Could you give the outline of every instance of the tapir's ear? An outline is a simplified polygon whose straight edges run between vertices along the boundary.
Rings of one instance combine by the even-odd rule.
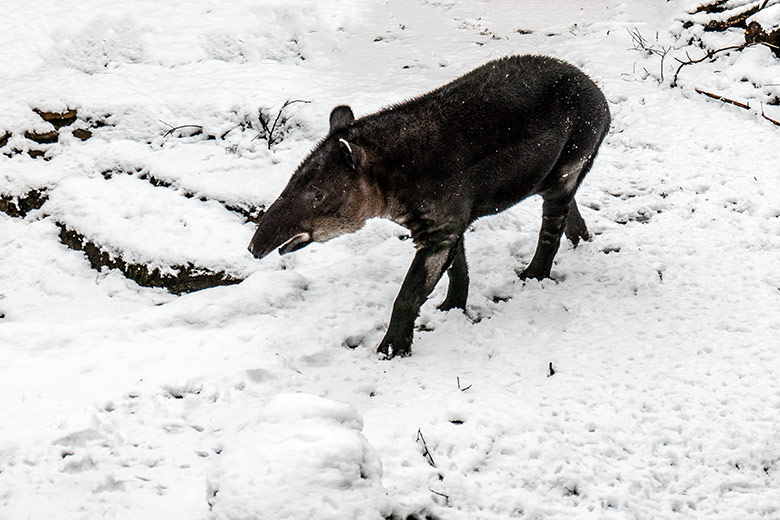
[[[334,108],[331,113],[329,118],[331,132],[340,129],[345,128],[351,124],[354,120],[354,115],[350,107],[346,105],[341,105]]]
[[[361,162],[363,156],[363,152],[361,148],[354,144],[349,143],[346,139],[340,138],[338,141],[341,152],[349,168],[354,171],[357,169],[357,165]]]

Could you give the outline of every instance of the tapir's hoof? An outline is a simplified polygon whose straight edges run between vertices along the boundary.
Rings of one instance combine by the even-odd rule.
[[[530,279],[535,279],[540,281],[550,277],[550,273],[544,273],[533,271],[528,268],[517,274],[519,278],[524,281]]]
[[[574,248],[575,248],[579,245],[581,240],[587,242],[591,241],[591,235],[586,231],[583,233],[579,233],[570,235],[566,234],[567,238],[571,243]]]
[[[385,359],[391,359],[395,357],[407,357],[411,355],[411,345],[405,345],[407,346],[400,345],[396,342],[392,342],[383,340],[377,348],[377,353]]]
[[[466,305],[464,303],[452,301],[445,299],[438,307],[437,305],[437,310],[442,311],[449,311],[453,309],[459,309],[465,312]]]

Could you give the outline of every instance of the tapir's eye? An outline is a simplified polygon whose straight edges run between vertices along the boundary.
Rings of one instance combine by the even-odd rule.
[[[318,191],[317,193],[316,191],[313,198],[314,202],[320,202],[324,199],[324,195],[323,193]]]

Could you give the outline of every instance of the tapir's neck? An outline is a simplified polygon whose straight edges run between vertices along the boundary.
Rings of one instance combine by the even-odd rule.
[[[408,216],[408,208],[399,197],[400,192],[395,185],[400,179],[381,164],[372,164],[365,170],[367,173],[365,177],[359,181],[361,196],[361,212],[365,220],[378,217],[387,219],[404,226]]]
[[[352,130],[355,141],[364,148],[367,162],[365,166],[366,182],[364,189],[364,196],[373,212],[371,216],[389,219],[406,227],[415,206],[415,186],[424,176],[427,162],[435,162],[434,149],[420,150],[421,143],[431,143],[439,133],[437,126],[438,119],[434,117],[422,117],[419,113],[407,115],[408,107],[404,106],[397,109],[393,118],[382,118],[379,114],[359,120]]]

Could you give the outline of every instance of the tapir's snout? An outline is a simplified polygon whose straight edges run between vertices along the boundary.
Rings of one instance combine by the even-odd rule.
[[[255,247],[255,243],[253,239],[247,248],[247,249],[252,256],[258,260],[264,258],[271,251],[264,251],[259,249]]]
[[[309,227],[299,218],[294,218],[297,212],[295,207],[285,203],[285,199],[280,197],[268,210],[263,216],[252,238],[248,247],[249,252],[257,259],[262,259],[274,250],[278,248],[280,254],[283,255],[301,249],[313,241],[312,231],[303,231]]]
[[[250,241],[249,247],[248,245],[247,249],[254,258],[259,259],[263,258],[264,255],[262,255],[254,251],[256,250],[253,249],[253,245]]]
[[[265,257],[280,245],[285,240],[285,236],[279,236],[279,234],[269,229],[261,223],[253,236],[248,247],[248,251],[257,259],[261,259]]]
[[[248,251],[257,259],[262,259],[278,248],[281,255],[300,249],[312,241],[312,233],[306,231],[310,226],[306,225],[301,217],[300,204],[296,204],[296,198],[280,196],[268,209],[263,215],[249,244]]]

